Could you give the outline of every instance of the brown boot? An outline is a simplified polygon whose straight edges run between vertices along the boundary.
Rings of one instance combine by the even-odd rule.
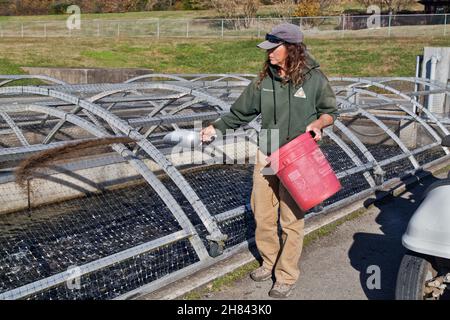
[[[273,298],[277,298],[281,299],[289,297],[296,286],[295,284],[287,284],[276,282],[273,287],[269,292],[269,296]]]
[[[260,282],[265,281],[271,279],[272,275],[272,271],[265,268],[265,267],[262,266],[258,268],[250,273],[250,275],[251,279],[257,282]]]

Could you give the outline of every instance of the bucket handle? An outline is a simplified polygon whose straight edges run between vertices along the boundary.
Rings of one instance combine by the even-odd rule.
[[[308,132],[314,140],[315,136],[316,138],[316,133],[313,131],[308,131]],[[269,164],[270,166],[271,161],[270,157],[267,157],[266,160],[267,164]]]

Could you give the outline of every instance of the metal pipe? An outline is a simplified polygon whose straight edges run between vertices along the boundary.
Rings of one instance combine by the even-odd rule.
[[[433,55],[431,58],[430,80],[432,82],[434,82],[436,78],[436,73],[437,65],[441,58],[439,56]],[[428,110],[430,110],[431,111],[433,107],[433,99],[434,95],[430,94],[428,97],[428,106],[427,104]]]
[[[421,76],[421,72],[423,57],[423,55],[417,55],[416,58],[416,67],[415,76],[416,78],[420,78]],[[415,96],[414,94],[415,101],[418,101],[418,97],[416,94],[418,93],[419,89],[419,85],[420,84],[416,83],[414,85],[414,90]],[[414,104],[413,109],[413,111],[416,115],[417,113],[417,108]]]

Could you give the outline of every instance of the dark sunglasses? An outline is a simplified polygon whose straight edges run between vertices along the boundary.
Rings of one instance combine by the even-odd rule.
[[[284,43],[285,41],[283,39],[279,38],[276,36],[270,34],[266,34],[265,40],[266,40],[272,43]]]

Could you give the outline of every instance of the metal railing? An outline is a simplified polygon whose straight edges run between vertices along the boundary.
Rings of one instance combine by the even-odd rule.
[[[224,254],[230,254],[246,240],[251,241],[246,231],[248,224],[244,220],[249,210],[238,180],[250,178],[239,172],[234,177],[232,171],[212,176],[216,170],[214,166],[201,167],[206,176],[199,180],[193,179],[168,157],[161,143],[161,136],[183,123],[216,118],[229,110],[230,105],[217,97],[239,92],[249,83],[250,75],[148,75],[121,84],[61,85],[55,80],[56,85],[36,87],[25,86],[11,87],[5,85],[0,88],[0,130],[3,146],[0,150],[0,164],[6,168],[14,161],[25,159],[36,152],[89,138],[118,137],[128,136],[135,141],[137,150],[121,144],[112,147],[113,154],[100,150],[96,157],[74,159],[46,172],[48,181],[41,181],[31,199],[44,198],[45,203],[28,203],[28,211],[20,209],[24,195],[15,187],[15,176],[0,177],[0,202],[2,209],[17,203],[20,216],[0,214],[1,242],[0,259],[4,263],[1,275],[12,283],[1,282],[0,299],[75,298],[124,298],[136,293],[148,292],[180,276],[185,276],[220,260],[211,249],[214,244],[226,242]],[[448,127],[427,110],[416,96],[426,96],[438,91],[450,95],[447,85],[416,78],[340,78],[329,78],[337,95],[340,115],[334,128],[327,128],[324,149],[343,185],[343,191],[323,204],[323,208],[309,213],[307,217],[325,213],[364,197],[397,178],[421,170],[432,162],[449,160],[449,150],[440,146],[441,138],[449,133]],[[89,179],[93,182],[113,174],[104,167],[128,162],[127,172],[114,167],[117,178],[143,181],[142,188],[137,184],[117,187],[110,191],[101,189],[94,196],[77,194]],[[87,279],[81,289],[66,289],[65,284],[73,277],[71,270],[64,271],[65,259],[71,255],[84,258],[77,262],[77,276]],[[78,181],[70,180],[72,192],[69,198],[63,191],[66,187],[58,177],[62,170]],[[39,228],[28,222],[23,232],[21,223],[27,220],[26,212],[44,220],[34,222]],[[113,240],[119,242],[123,239],[129,241],[126,246],[117,246],[114,251],[108,249]],[[98,221],[94,228],[89,229],[85,220],[76,220],[78,216]],[[426,86],[431,90],[407,92],[415,85]],[[155,168],[165,172],[165,180],[155,173]],[[132,167],[137,177],[126,175]],[[14,80],[14,76],[0,76],[0,79]],[[141,211],[146,220],[136,221]],[[73,254],[73,246],[83,248]],[[146,236],[140,241],[140,229]],[[25,269],[27,260],[33,268]],[[178,223],[178,228],[165,228]],[[370,134],[360,128],[372,129]],[[100,242],[91,245],[89,239]],[[50,198],[59,193],[60,199]],[[33,267],[42,272],[35,274]],[[149,190],[155,190],[150,198]],[[415,106],[419,113],[412,112]]]

